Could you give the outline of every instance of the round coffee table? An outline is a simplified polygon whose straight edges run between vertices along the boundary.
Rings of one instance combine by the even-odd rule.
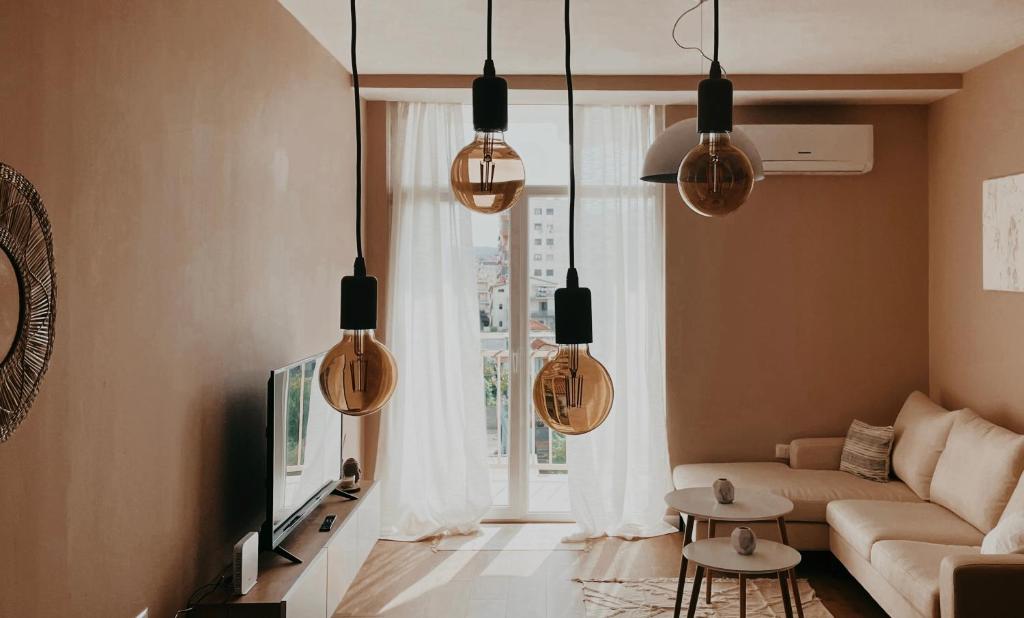
[[[754,575],[775,574],[778,578],[784,604],[786,618],[793,618],[793,611],[787,579],[801,559],[800,553],[787,545],[771,541],[759,540],[755,552],[748,556],[739,555],[733,548],[729,538],[709,538],[688,544],[683,550],[683,554],[697,565],[696,573],[689,602],[687,617],[691,618],[695,616],[701,583],[705,569],[738,575],[739,580],[740,602],[740,618],[746,618],[746,580],[748,576]]]
[[[666,504],[680,513],[680,528],[684,535],[683,543],[684,549],[682,557],[674,616],[679,618],[688,562],[685,549],[694,539],[696,518],[707,519],[709,539],[714,537],[716,521],[735,523],[746,523],[773,520],[777,522],[782,543],[788,546],[788,536],[784,517],[794,509],[793,503],[788,499],[768,491],[741,487],[736,487],[734,501],[730,504],[720,504],[716,501],[711,486],[676,490],[665,495]],[[713,566],[706,565],[701,571],[707,579],[706,594],[708,603],[711,597]],[[803,611],[796,580],[795,573],[790,573],[798,615],[803,618]],[[687,515],[684,525],[683,515]]]

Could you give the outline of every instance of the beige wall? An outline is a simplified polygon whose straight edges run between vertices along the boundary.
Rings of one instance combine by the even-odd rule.
[[[721,220],[708,220],[689,213],[672,187],[667,193],[666,237],[668,431],[672,464],[696,461],[753,460],[773,457],[773,445],[801,436],[843,435],[853,417],[873,423],[891,423],[908,392],[928,387],[927,111],[923,106],[797,107],[738,108],[735,119],[740,123],[873,123],[875,159],[873,172],[860,176],[781,176],[757,183],[750,199],[736,214]],[[692,108],[671,107],[667,112],[667,124],[695,114]]]
[[[52,219],[60,296],[53,362],[31,414],[11,440],[0,445],[0,542],[5,556],[0,572],[0,615],[13,617],[132,616],[147,605],[153,617],[171,617],[192,589],[229,562],[232,542],[262,521],[265,393],[268,370],[329,346],[338,336],[338,278],[352,267],[352,145],[351,92],[345,72],[275,0],[145,2],[78,0],[67,2],[4,2],[0,30],[0,158],[25,173],[42,194]]]
[[[1024,432],[1024,293],[982,291],[981,226],[982,182],[986,179],[1024,172],[1024,46],[966,73],[962,91],[931,106],[929,115],[930,275],[930,375],[932,396],[950,407],[969,406],[993,420]]]

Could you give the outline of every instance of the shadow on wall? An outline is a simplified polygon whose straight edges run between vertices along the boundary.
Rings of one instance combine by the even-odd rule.
[[[232,545],[247,532],[259,530],[265,516],[266,422],[266,390],[252,386],[264,382],[254,377],[237,384],[226,386],[223,391],[211,394],[205,403],[221,398],[219,413],[205,413],[199,433],[202,460],[201,473],[205,479],[199,501],[197,528],[197,547],[222,547],[223,555],[209,556],[204,562],[214,569],[210,577],[230,562]]]

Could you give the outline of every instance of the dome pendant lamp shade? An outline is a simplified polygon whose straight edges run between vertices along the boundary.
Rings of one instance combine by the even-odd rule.
[[[355,260],[353,276],[342,277],[340,322],[343,332],[341,340],[327,352],[320,367],[318,379],[321,392],[328,404],[341,413],[353,416],[363,416],[379,411],[391,398],[396,388],[398,371],[394,358],[388,349],[374,337],[377,324],[377,279],[367,275],[362,248],[361,217],[362,210],[361,123],[358,72],[356,61],[356,0],[350,0],[352,37],[351,42],[351,56],[355,111],[356,137],[356,219],[355,223],[357,256]]]
[[[568,107],[570,173],[569,178],[569,266],[566,277],[566,286],[555,291],[555,336],[558,352],[545,363],[534,379],[533,388],[533,400],[538,416],[552,429],[566,435],[578,435],[592,431],[603,423],[610,413],[614,397],[613,383],[607,369],[590,354],[589,344],[593,341],[591,291],[580,286],[574,259],[575,174],[574,167],[573,94],[570,61],[570,0],[565,0],[565,54]]]
[[[697,131],[697,118],[689,118],[675,123],[665,129],[654,141],[647,151],[643,165],[641,179],[645,181],[668,184],[676,184],[680,165],[686,154],[700,143],[700,137]],[[764,180],[764,175],[762,159],[756,146],[749,136],[740,128],[734,127],[731,136],[732,145],[742,150],[749,160],[751,164],[755,181]]]
[[[739,208],[749,196],[754,182],[754,171],[748,156],[731,142],[733,90],[732,82],[725,78],[718,59],[719,37],[719,0],[714,0],[714,51],[708,78],[701,81],[698,90],[698,109],[697,128],[699,143],[686,154],[679,167],[677,183],[681,196],[689,208],[701,216],[716,217],[725,216]]]
[[[482,75],[474,80],[472,85],[473,119],[475,134],[474,140],[460,151],[453,161],[450,172],[450,184],[457,200],[472,211],[487,214],[499,213],[509,209],[519,201],[525,186],[525,170],[521,159],[514,149],[505,142],[504,136],[508,123],[507,81],[497,75],[491,55],[492,0],[487,0],[487,57]]]

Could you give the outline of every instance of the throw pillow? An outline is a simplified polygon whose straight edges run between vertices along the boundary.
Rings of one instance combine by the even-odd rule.
[[[919,497],[924,500],[929,500],[931,482],[937,463],[946,443],[955,415],[933,402],[924,393],[914,392],[907,399],[895,421],[895,436],[892,454],[892,468],[897,478],[903,481]]]
[[[981,554],[1024,554],[1024,514],[1017,513],[1006,517],[984,537],[981,548]]]
[[[948,509],[984,533],[988,532],[995,527],[1004,511],[1024,469],[1024,437],[985,420],[969,409],[954,412],[954,423],[935,470],[930,488],[930,501]]]
[[[888,482],[890,470],[890,454],[894,436],[894,426],[880,427],[873,426],[855,419],[848,430],[841,457],[840,470],[868,480],[879,482]]]

